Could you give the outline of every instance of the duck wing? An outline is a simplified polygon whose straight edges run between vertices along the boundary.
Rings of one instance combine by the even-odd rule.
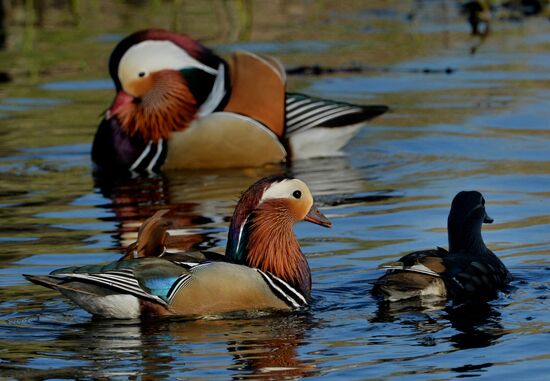
[[[487,248],[485,253],[478,255],[473,255],[472,253],[462,252],[452,253],[445,258],[444,263],[446,270],[441,276],[445,282],[449,295],[456,299],[468,299],[485,300],[494,298],[499,290],[504,290],[507,284],[511,279],[511,275],[498,257]]]
[[[378,267],[379,269],[396,270],[406,271],[439,277],[446,271],[445,258],[449,255],[448,251],[438,246],[436,249],[419,251],[408,254],[402,257],[398,261],[388,262],[383,264]]]
[[[456,252],[450,253],[440,247],[435,250],[428,250],[411,253],[394,262],[384,264],[378,267],[394,271],[394,275],[382,277],[379,281],[384,280],[385,284],[391,282],[393,288],[407,289],[411,290],[424,288],[430,278],[410,275],[403,275],[403,273],[413,273],[427,275],[431,277],[440,278],[444,282],[447,296],[454,299],[485,300],[495,297],[498,290],[503,290],[512,277],[500,260],[488,248],[485,253],[475,255],[468,252]],[[396,275],[395,272],[401,272],[401,275]]]

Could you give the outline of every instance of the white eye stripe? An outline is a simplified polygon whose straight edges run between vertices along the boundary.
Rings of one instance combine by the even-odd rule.
[[[128,82],[138,78],[139,73],[144,72],[147,74],[156,71],[168,69],[179,70],[186,68],[197,68],[214,75],[217,74],[217,70],[205,65],[189,55],[186,51],[170,41],[164,41],[148,40],[139,43],[128,49],[119,62],[118,75],[120,80],[123,85]]]
[[[261,198],[261,202],[270,199],[287,198],[291,198],[294,192],[298,190],[303,194],[308,187],[300,180],[296,179],[286,179],[279,182],[275,183],[270,186],[264,193]]]

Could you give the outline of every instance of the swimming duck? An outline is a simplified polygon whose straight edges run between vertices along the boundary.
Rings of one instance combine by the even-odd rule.
[[[216,315],[240,310],[299,309],[307,306],[310,300],[311,274],[307,261],[292,230],[293,225],[300,221],[307,221],[330,228],[331,223],[316,207],[307,185],[298,179],[274,176],[262,179],[251,186],[242,196],[235,209],[229,230],[228,241],[225,257],[221,258],[188,261],[190,256],[173,256],[163,253],[163,215],[157,215],[141,233],[141,238],[150,237],[156,242],[149,246],[148,256],[160,252],[159,256],[118,261],[105,265],[92,265],[59,269],[46,276],[24,275],[31,281],[58,291],[92,314],[110,318],[131,318],[172,315],[191,316]]]
[[[156,171],[160,169],[250,167],[296,159],[335,155],[367,121],[387,111],[387,107],[382,105],[362,106],[311,97],[306,95],[285,92],[286,74],[284,68],[275,58],[246,52],[237,52],[226,61],[198,42],[185,35],[157,29],[148,29],[131,34],[118,43],[110,56],[109,69],[117,94],[97,129],[92,148],[92,158],[98,170]]]
[[[454,197],[448,219],[448,231],[449,251],[439,247],[433,250],[417,251],[404,256],[397,261],[381,265],[380,268],[390,270],[376,281],[373,292],[390,301],[416,297],[440,299],[445,298],[457,300],[487,300],[496,296],[498,290],[503,290],[511,279],[511,275],[499,258],[486,246],[482,238],[481,229],[483,223],[492,223],[493,219],[486,213],[484,196],[476,191],[461,191]]]

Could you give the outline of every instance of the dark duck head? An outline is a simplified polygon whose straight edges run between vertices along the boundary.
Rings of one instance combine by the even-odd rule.
[[[184,35],[161,30],[150,29],[134,33],[120,41],[112,53],[109,62],[109,71],[116,87],[117,94],[105,117],[106,121],[114,117],[123,131],[131,137],[138,135],[145,141],[156,141],[168,138],[172,131],[185,129],[201,110],[207,107],[209,112],[220,103],[225,94],[224,81],[225,62],[208,49],[196,41]]]
[[[314,204],[312,195],[306,184],[300,180],[286,177],[272,176],[258,181],[245,191],[236,207],[230,227],[226,252],[227,259],[232,262],[260,269],[265,272],[269,272],[285,281],[299,290],[305,296],[309,298],[311,287],[311,273],[306,259],[301,251],[299,243],[293,231],[293,225],[300,221],[306,221],[327,227],[333,224],[320,212]]]
[[[493,219],[488,216],[485,207],[485,200],[481,193],[476,191],[461,191],[453,199],[450,212],[448,218],[448,229],[449,251],[452,252],[462,251],[475,253],[480,251],[484,251],[486,248],[481,235],[481,228],[483,223],[492,223]]]

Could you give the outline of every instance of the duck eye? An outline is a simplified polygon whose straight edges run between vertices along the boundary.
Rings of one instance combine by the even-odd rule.
[[[299,199],[300,199],[302,194],[300,190],[295,190],[292,195],[293,195],[294,198]]]
[[[142,78],[143,77],[147,74],[146,73],[145,71],[142,71],[138,73],[138,77]]]

